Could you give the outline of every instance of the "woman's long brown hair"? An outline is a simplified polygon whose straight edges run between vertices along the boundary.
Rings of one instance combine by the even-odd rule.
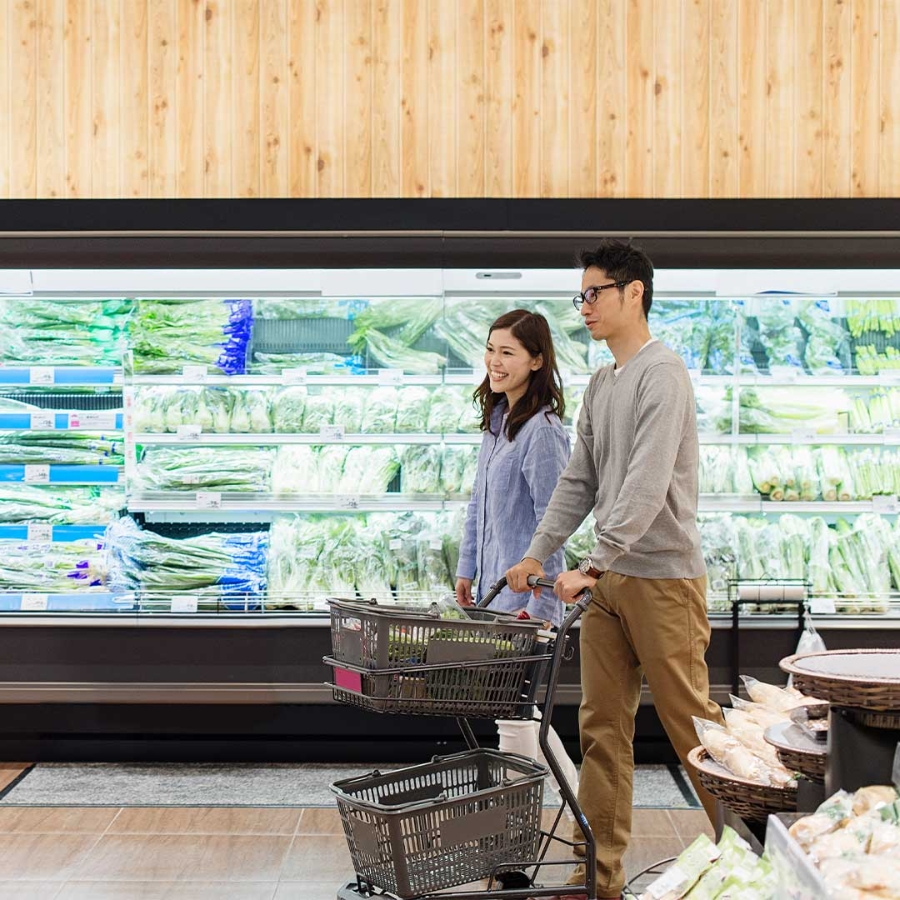
[[[542,367],[531,374],[527,390],[510,411],[506,423],[506,437],[511,442],[525,423],[541,409],[546,406],[561,419],[564,415],[565,405],[554,347],[548,323],[543,315],[522,309],[516,309],[501,316],[491,325],[488,337],[495,330],[508,330],[523,346],[532,357],[542,356],[543,362]],[[475,391],[472,397],[481,410],[481,431],[490,431],[492,414],[498,403],[502,403],[505,396],[491,391],[488,374]]]

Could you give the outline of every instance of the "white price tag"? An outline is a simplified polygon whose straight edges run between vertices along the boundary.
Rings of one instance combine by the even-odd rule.
[[[183,367],[183,378],[186,380],[204,381],[207,376],[208,370],[207,366],[199,365],[187,365]]]
[[[283,370],[282,375],[282,380],[284,384],[289,384],[302,385],[308,383],[308,376],[306,368],[293,368]]]
[[[29,374],[29,383],[32,385],[54,385],[54,369],[51,367],[31,367]]]
[[[692,384],[696,388],[700,384],[701,380],[701,371],[698,369],[690,369],[689,374]]]
[[[55,430],[55,414],[51,412],[40,412],[31,414],[31,430]]]
[[[394,551],[402,549],[402,541],[399,539],[391,539],[389,542],[389,549]]]
[[[884,514],[897,514],[900,510],[900,506],[897,495],[876,495],[872,497],[873,512]]]
[[[323,425],[320,429],[320,437],[326,441],[344,441],[345,431],[344,426],[338,425]]]
[[[477,369],[472,371],[472,383],[476,385],[480,385],[484,380],[486,376],[486,372]]]
[[[795,443],[810,443],[816,440],[817,434],[815,430],[810,428],[799,428],[793,430],[791,434],[792,440]]]
[[[52,541],[52,532],[53,526],[48,523],[36,523],[27,525],[27,541],[31,543],[46,543]]]
[[[196,613],[198,610],[198,598],[193,595],[183,595],[172,598],[170,609],[172,613]]]
[[[815,615],[831,615],[836,613],[836,606],[833,598],[825,597],[813,597],[810,601],[810,612]]]
[[[24,479],[25,483],[36,484],[47,484],[50,480],[50,466],[45,464],[24,465]]]
[[[196,492],[196,504],[198,509],[222,509],[222,495],[218,492]]]
[[[429,541],[429,545],[430,549],[435,550],[441,550],[443,547],[442,541],[438,539]]]
[[[885,443],[896,443],[900,442],[900,428],[896,427],[888,427],[884,429],[883,438]]]
[[[116,421],[116,414],[112,412],[83,411],[69,413],[69,429],[106,430],[115,429]]]
[[[202,432],[202,426],[195,424],[183,424],[178,426],[176,433],[179,441],[186,441],[197,440],[200,436]]]
[[[181,475],[181,483],[187,485],[197,485],[201,483],[202,477],[199,473],[189,473]]]
[[[21,595],[20,609],[23,611],[46,611],[48,607],[48,594],[38,594],[30,593]]]
[[[402,385],[404,382],[404,369],[380,369],[378,372],[378,383],[384,385]]]
[[[351,510],[357,510],[360,508],[361,500],[359,495],[337,495],[335,498],[337,507],[340,509]]]
[[[879,380],[882,385],[900,385],[900,370],[890,370],[890,371],[879,372]]]

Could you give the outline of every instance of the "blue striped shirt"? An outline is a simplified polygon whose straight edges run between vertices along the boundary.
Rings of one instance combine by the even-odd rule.
[[[558,417],[545,407],[524,424],[511,443],[504,434],[507,408],[505,402],[493,410],[492,433],[485,431],[480,449],[475,483],[465,522],[457,578],[478,578],[473,595],[477,602],[508,569],[523,558],[558,480],[569,460],[570,446],[568,435]],[[525,607],[530,616],[560,624],[563,606],[552,591],[544,589],[537,600],[532,594],[515,594],[505,587],[490,607],[502,611],[517,611]],[[565,568],[564,549],[559,549],[544,562],[545,573],[553,580]]]

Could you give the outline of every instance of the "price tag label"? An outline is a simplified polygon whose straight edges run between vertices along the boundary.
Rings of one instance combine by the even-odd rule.
[[[900,428],[896,427],[888,427],[884,429],[883,438],[885,443],[900,443]]]
[[[404,369],[380,369],[378,372],[378,383],[384,385],[402,385],[404,382]]]
[[[836,607],[834,599],[827,597],[813,597],[810,601],[810,612],[815,615],[831,615],[836,613]]]
[[[305,385],[308,381],[308,374],[306,368],[294,368],[282,370],[282,380],[284,384]]]
[[[443,546],[442,541],[438,539],[434,539],[429,542],[429,547],[433,550],[442,550]]]
[[[25,483],[36,484],[47,484],[50,480],[50,466],[45,464],[24,465],[24,479]]]
[[[201,483],[202,478],[200,474],[194,473],[189,473],[181,475],[181,483],[187,485],[197,485]]]
[[[471,378],[472,378],[472,383],[476,385],[480,385],[484,380],[486,376],[486,372],[475,369],[477,370],[473,370]]]
[[[900,385],[900,370],[890,370],[890,371],[879,372],[879,380],[882,385]]]
[[[357,495],[337,495],[335,499],[337,507],[340,509],[351,510],[359,510],[361,503],[361,498]]]
[[[792,441],[796,443],[810,443],[815,441],[817,437],[817,434],[815,430],[810,428],[799,428],[793,430],[791,434]]]
[[[194,595],[183,595],[172,598],[170,609],[172,613],[196,613],[198,610],[198,598]]]
[[[222,495],[218,492],[196,492],[196,506],[200,509],[222,509]]]
[[[69,413],[68,427],[71,429],[104,430],[115,429],[116,421],[116,416],[114,412],[81,411]]]
[[[54,385],[54,369],[51,367],[31,367],[29,374],[29,383],[32,385]]]
[[[48,594],[39,594],[29,593],[21,595],[20,610],[25,611],[46,611],[48,607]]]
[[[689,374],[692,384],[695,388],[700,385],[701,379],[701,371],[698,369],[690,369]]]
[[[197,365],[187,365],[183,367],[183,378],[186,380],[190,380],[201,381],[205,380],[208,374],[208,370],[207,366]]]
[[[195,424],[182,424],[177,427],[176,435],[179,441],[186,441],[197,440],[200,436],[202,432],[202,426]]]
[[[897,514],[900,510],[900,504],[897,495],[876,495],[872,497],[873,512],[884,514]]]
[[[27,541],[33,543],[46,543],[52,541],[52,525],[48,523],[35,523],[27,525]]]
[[[40,412],[31,414],[31,430],[55,430],[55,414],[51,412]]]
[[[326,441],[344,441],[345,431],[344,426],[338,425],[323,425],[320,429],[320,437]]]
[[[398,539],[391,539],[389,542],[389,549],[394,551],[402,549],[402,540]]]

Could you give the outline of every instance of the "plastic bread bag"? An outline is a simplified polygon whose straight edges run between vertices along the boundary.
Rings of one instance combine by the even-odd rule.
[[[815,839],[810,845],[807,851],[809,855],[817,864],[825,859],[867,853],[875,820],[858,817],[847,821],[839,828]]]
[[[852,886],[880,897],[900,898],[900,856],[890,857],[886,856],[876,857],[869,856],[862,865],[858,867],[848,880]]]
[[[898,798],[896,789],[887,785],[873,785],[860,788],[854,793],[851,810],[854,815],[862,815],[894,803]]]
[[[705,835],[700,835],[678,858],[666,872],[652,883],[641,895],[641,900],[682,900],[701,877],[716,861],[721,855],[718,847]]]
[[[724,882],[737,872],[750,872],[759,860],[753,852],[749,844],[740,837],[730,828],[726,826],[717,845],[721,855],[713,866],[707,870],[686,896],[690,900],[714,900],[719,896]]]
[[[774,711],[763,705],[752,701],[748,701],[733,695],[729,695],[733,709],[743,713],[764,728],[787,721],[789,717],[785,712]]]
[[[701,743],[713,759],[737,777],[762,785],[772,785],[769,767],[718,724],[710,721],[693,717],[696,732]]]
[[[799,705],[797,693],[790,693],[781,688],[761,682],[751,676],[742,675],[741,678],[751,699],[771,710],[781,712],[786,712]]]
[[[876,820],[872,830],[869,847],[869,854],[874,855],[900,856],[900,826],[887,821]]]
[[[740,867],[726,878],[719,893],[715,896],[715,900],[772,900],[776,895],[776,878],[771,866],[765,858],[757,858],[755,864]]]
[[[807,850],[814,841],[820,837],[832,832],[840,826],[840,821],[825,814],[817,813],[801,818],[789,827],[789,834],[795,839],[802,849]]]

